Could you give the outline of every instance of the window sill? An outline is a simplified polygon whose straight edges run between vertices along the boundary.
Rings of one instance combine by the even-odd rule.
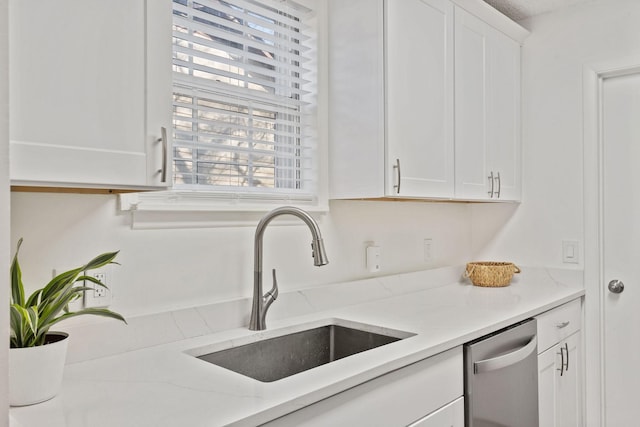
[[[322,203],[314,196],[300,196],[294,197],[284,194],[266,194],[213,193],[197,191],[164,191],[160,192],[119,194],[120,210],[124,212],[131,212],[131,229],[165,229],[188,228],[245,227],[255,227],[264,214],[278,207],[285,206],[295,206],[305,210],[318,219],[330,210],[327,202]],[[289,225],[298,224],[298,220],[285,218],[275,223],[281,225]]]

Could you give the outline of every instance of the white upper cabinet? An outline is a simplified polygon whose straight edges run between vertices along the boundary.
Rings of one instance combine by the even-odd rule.
[[[519,200],[521,192],[520,115],[520,44],[461,8],[455,8],[455,131],[456,197],[462,199]]]
[[[526,31],[480,1],[464,0],[330,0],[329,9],[329,140],[330,198],[412,198],[478,200],[518,200],[520,196],[520,44],[493,27],[497,26],[521,39]],[[457,3],[488,21],[481,20],[455,5]]]
[[[385,166],[387,170],[385,196],[449,198],[453,196],[454,189],[453,90],[453,5],[447,0],[398,0],[385,2],[386,102],[386,132],[387,152]]]
[[[159,188],[170,186],[170,140],[162,141],[161,127],[167,128],[167,138],[171,138],[172,117],[171,0],[110,0],[59,0],[55,1],[11,0],[10,5],[10,171],[13,185],[120,188]]]
[[[453,197],[453,5],[447,0],[396,0],[384,1],[358,0],[354,1],[332,0],[329,7],[330,125],[330,185],[332,198],[425,197]]]

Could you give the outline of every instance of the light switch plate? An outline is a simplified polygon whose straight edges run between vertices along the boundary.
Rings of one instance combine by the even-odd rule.
[[[563,263],[575,264],[579,264],[580,260],[579,242],[575,240],[562,240],[562,251]]]
[[[372,273],[381,271],[381,248],[378,246],[366,246],[366,262],[367,270]]]
[[[423,243],[424,245],[424,262],[429,263],[433,262],[434,260],[434,243],[432,238],[425,238]]]

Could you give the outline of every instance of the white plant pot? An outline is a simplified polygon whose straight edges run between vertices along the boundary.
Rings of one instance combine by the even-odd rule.
[[[59,391],[61,386],[68,344],[68,334],[61,332],[50,332],[47,336],[55,336],[55,342],[41,346],[22,348],[9,348],[9,400],[11,406],[22,406],[36,404],[53,398]]]

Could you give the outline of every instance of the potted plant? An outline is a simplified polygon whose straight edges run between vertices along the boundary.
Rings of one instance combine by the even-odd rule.
[[[99,255],[84,265],[57,275],[45,286],[26,297],[22,280],[22,274],[18,259],[18,253],[22,242],[20,238],[10,269],[11,300],[10,309],[9,391],[11,406],[20,406],[38,403],[50,399],[56,395],[60,388],[66,355],[68,337],[67,333],[50,331],[52,327],[65,319],[86,314],[110,317],[127,323],[121,315],[105,308],[86,308],[76,311],[70,311],[69,304],[82,296],[84,291],[93,289],[83,285],[87,281],[106,288],[105,284],[85,272],[111,264],[118,264],[113,261],[119,252],[110,252]]]

